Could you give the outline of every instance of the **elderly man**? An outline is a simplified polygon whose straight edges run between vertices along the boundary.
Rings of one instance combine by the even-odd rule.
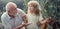
[[[25,26],[29,25],[31,23],[22,23],[23,21],[24,20],[21,20],[25,18],[21,16],[25,16],[24,10],[23,12],[22,10],[16,7],[18,6],[14,3],[12,2],[8,2],[10,3],[7,3],[6,8],[6,12],[2,14],[1,19],[2,23],[4,27],[4,29],[20,29]]]

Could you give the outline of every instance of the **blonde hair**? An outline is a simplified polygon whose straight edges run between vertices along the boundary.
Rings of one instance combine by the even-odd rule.
[[[35,8],[33,9],[37,9],[39,11],[34,13],[36,14],[41,14],[39,13],[41,9],[41,7],[37,1],[29,1],[28,4],[28,6],[31,5]],[[28,10],[28,13],[30,13],[30,10]]]

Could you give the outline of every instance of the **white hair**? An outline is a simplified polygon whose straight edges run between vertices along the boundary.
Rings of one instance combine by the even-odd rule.
[[[6,11],[10,10],[9,9],[9,5],[13,5],[16,6],[16,4],[12,2],[10,2],[6,4]]]

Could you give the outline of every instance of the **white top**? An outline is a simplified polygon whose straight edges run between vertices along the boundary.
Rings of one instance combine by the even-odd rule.
[[[38,16],[34,14],[28,13],[30,14],[27,14],[28,23],[32,23],[32,24],[27,26],[27,29],[39,29],[36,23],[39,21],[43,21],[41,20],[43,19],[41,13],[40,16]]]
[[[17,16],[16,14],[15,18],[11,18],[8,14],[7,12],[3,13],[1,17],[1,20],[4,27],[4,29],[10,29],[14,27],[18,26],[22,24],[22,15],[24,15],[24,11],[20,10],[22,9],[17,9],[18,11]]]

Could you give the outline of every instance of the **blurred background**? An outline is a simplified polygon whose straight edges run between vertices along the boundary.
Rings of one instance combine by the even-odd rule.
[[[41,12],[44,19],[45,18],[50,17],[50,16],[54,16],[56,18],[54,18],[57,23],[58,29],[60,29],[60,0],[35,0],[38,1],[41,6],[42,10]],[[18,8],[19,8],[25,11],[26,13],[27,11],[27,3],[32,0],[0,0],[0,17],[5,11],[5,7],[8,2],[13,2],[17,4]],[[0,18],[0,24],[1,22],[1,16]]]

